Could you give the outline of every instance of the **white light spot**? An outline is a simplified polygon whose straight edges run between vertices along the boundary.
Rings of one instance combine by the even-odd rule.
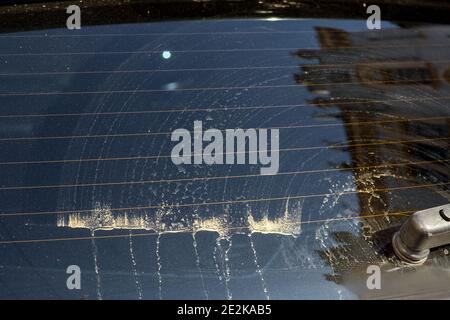
[[[169,51],[163,51],[162,56],[164,59],[169,59],[171,56],[171,52]]]
[[[170,82],[172,83],[168,83],[163,86],[164,89],[167,90],[175,90],[179,88],[177,87],[179,87],[177,82]]]

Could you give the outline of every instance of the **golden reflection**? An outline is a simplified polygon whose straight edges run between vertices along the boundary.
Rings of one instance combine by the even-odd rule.
[[[309,103],[332,113],[344,123],[348,143],[360,143],[390,140],[450,137],[450,109],[442,98],[450,95],[448,72],[450,65],[449,37],[450,28],[442,26],[430,27],[419,27],[388,29],[378,31],[348,32],[344,30],[316,27],[320,50],[301,50],[296,53],[299,57],[315,60],[318,64],[301,64],[301,72],[294,76],[297,83],[306,85],[315,98]],[[358,196],[360,212],[385,212],[432,207],[450,202],[448,186],[438,186],[420,190],[410,190],[403,192],[377,192],[404,185],[415,185],[423,183],[449,182],[450,170],[448,162],[418,164],[414,162],[426,160],[448,160],[450,147],[448,138],[439,141],[351,147],[346,150],[352,161],[341,165],[352,170]],[[411,282],[411,277],[401,277],[403,268],[394,268],[398,263],[389,246],[392,234],[405,218],[400,216],[393,217],[387,216],[383,219],[369,219],[361,216],[361,222],[350,227],[356,232],[334,231],[329,234],[330,240],[323,245],[319,254],[332,268],[333,272],[326,277],[330,280],[339,283],[343,283],[359,296],[367,298],[377,296],[406,296],[417,292],[416,287],[409,289],[406,283]],[[381,265],[384,272],[390,272],[390,279],[398,279],[393,286],[387,284],[384,292],[370,292],[363,284],[366,277],[366,267],[371,264]],[[450,262],[445,256],[445,249],[440,249],[427,261],[426,266],[436,269],[448,268]],[[403,166],[371,167],[384,163],[406,163],[410,163]],[[406,119],[402,122],[378,123],[387,119]],[[318,234],[328,239],[327,229],[319,229]],[[347,182],[334,181],[336,188],[345,187]],[[434,116],[431,120],[411,120],[422,116]],[[433,287],[429,284],[429,290],[441,290],[442,285]],[[411,103],[410,98],[420,99]],[[364,120],[366,124],[357,123]]]

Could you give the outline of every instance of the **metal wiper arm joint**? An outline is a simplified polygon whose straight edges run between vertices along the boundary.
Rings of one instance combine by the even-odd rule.
[[[422,264],[427,258],[431,248],[442,246],[450,243],[450,204],[445,205],[419,211],[411,215],[398,231],[393,235],[393,248],[396,255],[405,262],[412,264]]]

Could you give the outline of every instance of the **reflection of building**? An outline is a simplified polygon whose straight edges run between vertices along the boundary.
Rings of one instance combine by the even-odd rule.
[[[319,97],[310,103],[323,107],[339,107],[340,115],[345,124],[349,144],[358,144],[389,140],[424,140],[449,136],[450,126],[448,103],[450,96],[450,83],[446,77],[450,69],[450,53],[445,46],[449,44],[448,35],[450,28],[439,27],[431,28],[399,29],[389,29],[378,32],[363,32],[351,33],[336,29],[318,27],[317,31],[321,50],[303,50],[296,53],[301,57],[314,58],[318,60],[319,64],[302,65],[302,73],[294,75],[297,82],[306,85],[311,92],[317,93]],[[449,140],[419,141],[414,144],[381,144],[377,146],[361,146],[350,149],[353,162],[352,166],[372,166],[383,162],[414,162],[434,159],[438,160],[447,159],[449,147]],[[373,189],[389,188],[389,182],[382,178],[370,181],[366,178],[374,174],[373,168],[366,170],[358,170],[354,172],[359,189],[364,189],[370,184]],[[425,173],[439,179],[448,177],[448,167],[440,162],[427,164]],[[372,212],[367,200],[361,199],[361,207],[364,212]],[[401,172],[402,178],[414,181],[415,177],[407,177],[408,172]],[[434,119],[419,121],[412,119],[433,117]],[[375,122],[370,125],[361,125],[360,122]],[[417,174],[417,170],[410,170],[409,174]],[[386,203],[387,199],[379,199]]]
[[[337,29],[316,27],[321,47],[321,50],[302,50],[296,53],[301,57],[319,60],[319,65],[302,65],[303,74],[296,74],[296,81],[307,85],[310,91],[318,93],[330,92],[330,97],[351,99],[355,97],[373,99],[381,93],[389,96],[393,89],[400,90],[419,85],[423,85],[425,90],[434,89],[433,93],[438,96],[450,93],[449,81],[450,65],[450,55],[447,49],[448,45],[448,28],[441,27],[409,29],[389,29],[378,32],[364,32],[350,33]],[[355,82],[359,85],[346,88],[342,86],[328,86],[327,84]]]
[[[318,60],[318,64],[301,65],[302,72],[294,76],[297,83],[304,85],[317,96],[309,103],[331,111],[338,107],[338,117],[344,122],[348,144],[357,146],[347,148],[352,162],[353,173],[359,199],[361,215],[389,212],[409,211],[443,204],[450,201],[448,186],[437,185],[426,188],[403,190],[399,192],[388,190],[394,188],[428,184],[448,183],[450,173],[449,155],[450,119],[450,59],[449,42],[450,27],[395,29],[351,33],[342,30],[317,27],[320,50],[301,50],[297,52],[298,57]],[[376,234],[384,234],[389,228],[397,226],[404,217],[398,216],[381,219],[363,219],[363,239],[347,234],[334,234],[343,247],[330,249],[320,254],[326,259],[331,256],[352,256],[345,261],[360,261],[378,263],[395,262],[385,255],[378,256],[373,251],[382,251],[390,237],[386,236],[382,242],[376,241]],[[329,262],[338,276],[357,266],[352,262],[344,265],[338,261]]]

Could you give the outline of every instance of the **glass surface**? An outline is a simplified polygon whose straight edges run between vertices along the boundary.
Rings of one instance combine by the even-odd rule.
[[[251,18],[149,22],[87,26],[69,32],[65,27],[1,33],[0,41],[0,298],[129,299],[304,299],[393,298],[448,294],[450,289],[449,246],[433,250],[424,266],[404,267],[392,253],[390,238],[411,212],[449,203],[450,73],[450,29],[447,25],[382,22],[382,30],[369,31],[363,19],[316,19]],[[192,130],[195,120],[201,120],[205,129],[280,128],[280,169],[276,175],[260,176],[260,165],[174,165],[169,156],[174,145],[169,136],[177,127]],[[375,264],[382,268],[383,290],[366,290],[367,266]],[[66,289],[66,267],[77,264],[82,270],[82,290]]]

